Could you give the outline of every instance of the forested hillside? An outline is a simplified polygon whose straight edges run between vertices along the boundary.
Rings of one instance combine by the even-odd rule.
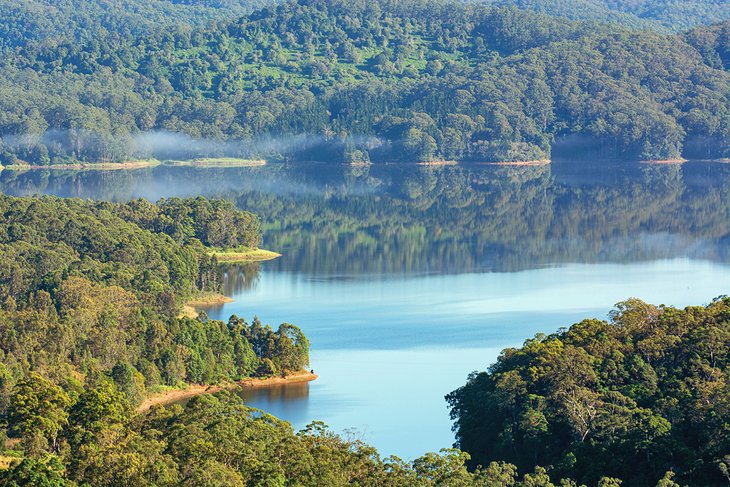
[[[698,28],[688,33],[686,37],[687,41],[703,55],[706,63],[710,66],[721,69],[730,70],[730,22],[726,22],[708,27]]]
[[[554,487],[543,468],[518,478],[514,466],[496,462],[472,472],[464,465],[469,456],[455,449],[443,449],[440,454],[428,453],[408,463],[393,456],[382,460],[376,450],[358,440],[343,438],[332,433],[323,423],[315,421],[296,434],[290,425],[262,412],[246,407],[241,398],[230,392],[193,398],[185,407],[156,408],[144,415],[133,415],[123,397],[108,381],[81,394],[71,408],[64,411],[63,406],[69,404],[62,392],[36,378],[28,385],[23,384],[23,392],[30,396],[46,387],[42,403],[48,413],[63,426],[56,440],[63,454],[49,456],[28,455],[24,460],[14,460],[12,468],[0,472],[0,485],[66,487],[81,485],[126,486],[217,486],[235,487],[273,485],[278,486],[339,486],[350,485],[396,487],[492,487]]]
[[[709,24],[724,21],[730,19],[730,4],[723,0],[659,0],[600,0],[596,3],[603,4],[612,9],[633,15],[639,18],[657,21],[669,29],[674,30],[686,29],[701,24]]]
[[[632,27],[656,30],[679,31],[686,30],[699,25],[721,22],[730,19],[730,4],[722,0],[558,0],[485,0],[486,4],[498,6],[516,6],[520,8],[540,11],[550,14],[574,19],[597,20],[605,22],[613,22]]]
[[[670,469],[678,484],[665,479],[664,485],[688,485],[721,486],[730,481],[730,435],[726,434],[730,416],[730,389],[727,382],[730,369],[730,298],[720,298],[705,307],[697,306],[680,309],[653,306],[634,299],[619,304],[611,314],[611,321],[586,320],[549,336],[539,335],[525,342],[523,348],[503,350],[497,363],[486,372],[471,374],[466,385],[448,395],[458,445],[472,455],[473,465],[498,460],[513,462],[520,470],[531,469],[534,464],[549,465],[552,478],[569,477],[593,486],[602,476],[617,477],[629,485],[654,485]]]
[[[157,29],[183,26],[202,27],[244,16],[259,8],[284,2],[277,0],[128,0],[120,1],[98,0],[26,0],[22,2],[0,0],[0,16],[4,21],[0,27],[0,48],[5,49],[36,42],[56,42],[60,40],[88,41],[105,35],[122,36],[145,34]],[[514,7],[525,10],[532,10],[576,20],[592,20],[617,23],[628,27],[667,31],[683,31],[699,25],[707,25],[730,19],[730,5],[721,0],[682,0],[678,1],[632,0],[467,0],[463,3],[478,3],[495,7]]]
[[[727,435],[722,430],[729,419],[727,380],[730,301],[721,298],[708,306],[678,310],[630,300],[618,306],[609,323],[589,319],[551,336],[538,336],[519,350],[506,350],[489,372],[470,376],[469,383],[449,396],[460,446],[470,453],[453,450],[427,454],[410,462],[380,457],[377,451],[360,441],[336,435],[316,421],[295,435],[289,424],[249,408],[232,392],[194,398],[186,406],[154,407],[147,413],[135,413],[134,406],[151,387],[185,381],[207,383],[295,369],[308,361],[308,341],[295,326],[283,325],[277,330],[233,317],[227,323],[171,317],[172,304],[195,290],[216,288],[200,238],[212,238],[181,212],[196,216],[203,228],[215,228],[210,209],[228,205],[202,200],[167,200],[155,206],[138,200],[124,205],[52,198],[0,198],[0,203],[1,306],[0,315],[0,417],[9,441],[2,441],[0,485],[160,485],[275,485],[492,486],[619,485],[616,476],[630,485],[676,486],[672,479],[692,485],[723,485],[729,468]]]
[[[299,369],[308,362],[308,341],[294,325],[282,325],[277,332],[255,320],[250,324],[234,316],[228,323],[177,318],[182,303],[200,293],[219,290],[222,272],[201,242],[220,239],[240,242],[243,234],[257,242],[260,237],[257,217],[232,208],[232,204],[205,200],[166,200],[156,206],[139,200],[124,205],[52,198],[13,198],[0,195],[0,370],[3,379],[0,394],[0,414],[6,414],[13,388],[36,373],[63,387],[67,395],[76,396],[88,385],[110,376],[132,404],[141,400],[147,390],[163,385],[175,386],[184,382],[209,383]]]
[[[3,21],[0,25],[0,50],[10,49],[30,43],[46,43],[50,45],[59,42],[87,42],[107,36],[122,37],[144,34],[162,28],[190,26],[204,26],[216,21],[238,17],[249,13],[255,8],[272,2],[265,0],[54,0],[24,0],[20,2],[9,0],[0,0],[0,17]]]
[[[72,161],[113,161],[152,156],[161,158],[227,155],[357,162],[455,160],[486,161],[548,159],[554,150],[573,155],[589,147],[597,156],[652,159],[687,157],[714,158],[730,156],[730,74],[718,61],[727,38],[718,35],[717,43],[695,41],[723,25],[679,36],[634,30],[619,25],[577,22],[528,11],[422,0],[380,1],[301,0],[258,10],[249,16],[204,27],[176,26],[139,33],[116,32],[86,40],[33,42],[4,52],[0,80],[0,164],[27,162],[40,165]]]
[[[54,198],[14,198],[0,195],[0,419],[2,426],[0,452],[14,444],[12,455],[40,462],[24,464],[10,476],[0,479],[1,485],[40,485],[43,475],[60,476],[54,469],[60,458],[69,462],[73,478],[82,479],[116,482],[130,474],[126,458],[134,457],[140,445],[160,446],[153,438],[134,437],[131,422],[133,409],[149,392],[165,386],[178,386],[186,383],[213,384],[250,377],[277,375],[299,370],[309,362],[309,342],[297,327],[283,323],[276,331],[255,319],[250,323],[235,316],[226,322],[178,317],[182,302],[201,293],[219,290],[222,272],[202,242],[221,245],[256,245],[260,239],[259,218],[221,201],[169,199],[154,205],[141,200],[121,204]],[[116,471],[99,471],[102,462],[121,462]],[[147,466],[152,470],[169,468],[152,456]]]

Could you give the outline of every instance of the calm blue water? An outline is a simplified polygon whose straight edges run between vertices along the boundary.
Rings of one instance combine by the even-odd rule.
[[[356,427],[361,438],[379,447],[382,453],[409,458],[447,446],[453,442],[444,395],[463,384],[469,371],[485,369],[504,347],[520,345],[524,339],[540,332],[551,332],[586,317],[604,317],[616,302],[633,295],[654,303],[669,303],[681,306],[707,302],[709,298],[726,292],[730,283],[730,266],[697,260],[679,259],[623,264],[571,264],[512,273],[405,276],[389,279],[373,277],[352,280],[320,279],[308,275],[262,269],[257,288],[234,295],[236,302],[209,311],[212,318],[226,319],[232,314],[249,317],[258,315],[273,325],[295,318],[312,342],[312,366],[321,378],[307,386],[297,386],[300,395],[290,398],[273,397],[267,390],[249,394],[251,404],[292,422],[297,428],[319,418],[338,431]]]
[[[0,173],[0,191],[13,194],[43,193],[115,200],[199,195],[224,197],[260,214],[265,226],[265,247],[282,252],[284,257],[261,265],[226,267],[226,291],[236,302],[207,310],[210,317],[226,320],[232,313],[250,319],[257,315],[268,324],[295,323],[310,337],[312,366],[320,377],[316,382],[246,392],[249,403],[291,422],[298,429],[317,418],[337,431],[362,439],[378,447],[383,455],[395,454],[406,459],[453,444],[444,395],[463,384],[471,371],[488,368],[503,348],[517,346],[537,333],[550,333],[586,317],[605,318],[616,302],[631,297],[676,306],[705,303],[730,290],[730,165],[691,163],[681,166],[557,163],[549,167],[515,168],[480,166],[429,168],[398,166],[363,168],[315,165],[216,170],[165,167],[121,173]]]

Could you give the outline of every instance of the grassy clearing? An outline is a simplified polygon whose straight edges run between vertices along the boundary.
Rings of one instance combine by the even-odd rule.
[[[267,261],[275,259],[281,256],[281,254],[271,251],[257,248],[258,249],[242,249],[220,250],[215,250],[211,251],[211,255],[214,255],[217,259],[219,263],[241,263]]]
[[[1,456],[0,454],[0,470],[6,470],[15,465],[21,462],[23,458],[21,451],[13,449],[18,445],[20,439],[7,439],[4,446],[5,450]]]
[[[233,301],[233,299],[223,295],[216,293],[203,293],[188,301],[187,304],[195,307],[210,306],[228,303]]]
[[[195,319],[199,316],[199,312],[192,306],[187,304],[182,307],[181,311],[178,315],[178,318],[186,318]]]

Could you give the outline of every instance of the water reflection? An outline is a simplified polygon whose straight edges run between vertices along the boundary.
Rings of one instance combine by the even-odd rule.
[[[309,383],[296,384],[274,385],[265,387],[257,388],[244,387],[239,390],[240,395],[249,402],[270,405],[281,401],[285,401],[292,404],[298,401],[306,401],[309,395]]]
[[[524,167],[465,166],[423,167],[406,165],[361,167],[318,165],[217,169],[159,167],[134,171],[95,172],[32,171],[24,173],[0,172],[0,190],[12,194],[46,193],[87,198],[119,200],[199,195],[222,197],[236,201],[239,206],[260,213],[264,221],[266,246],[284,252],[287,257],[268,265],[273,268],[333,277],[367,275],[484,272],[509,272],[571,262],[630,262],[681,257],[727,261],[730,233],[730,165],[691,162],[684,165],[600,164],[558,162],[548,166]],[[236,272],[233,290],[256,285],[254,269]]]
[[[309,383],[295,383],[291,384],[279,384],[262,387],[239,387],[233,391],[242,397],[249,406],[260,409],[280,418],[285,418],[297,424],[303,424],[311,419],[308,403],[310,387]],[[174,402],[184,406],[191,398],[184,398]]]
[[[425,167],[410,165],[360,167],[307,165],[225,169],[159,168],[121,172],[0,172],[0,191],[13,194],[49,193],[64,196],[116,200],[202,195],[227,198],[263,217],[266,247],[284,253],[283,258],[261,264],[223,267],[225,292],[237,301],[207,311],[212,318],[259,315],[266,323],[292,322],[301,327],[313,343],[312,364],[321,378],[312,383],[249,391],[248,403],[285,419],[299,429],[313,419],[322,419],[339,432],[354,426],[385,455],[393,453],[408,458],[449,445],[453,439],[443,395],[462,384],[469,371],[486,368],[503,348],[516,345],[538,332],[550,332],[588,316],[603,318],[615,302],[633,296],[653,302],[680,306],[702,303],[729,291],[730,270],[730,165],[699,163],[679,165],[556,163],[550,166],[526,167],[463,166]]]
[[[261,263],[246,263],[244,264],[226,264],[221,266],[223,274],[223,293],[227,296],[239,295],[246,291],[254,289],[257,285],[260,279]]]

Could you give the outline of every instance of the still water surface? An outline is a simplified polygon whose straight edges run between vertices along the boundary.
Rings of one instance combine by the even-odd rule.
[[[517,346],[537,333],[550,333],[586,317],[604,318],[616,302],[629,297],[678,306],[705,303],[730,289],[730,165],[691,163],[681,166],[613,165],[559,162],[547,167],[456,166],[452,167],[382,166],[367,168],[319,165],[229,169],[158,168],[124,172],[56,172],[0,173],[0,191],[12,194],[42,193],[112,200],[200,195],[226,197],[263,216],[266,246],[285,255],[279,260],[258,265],[225,267],[226,291],[236,302],[207,310],[211,318],[226,319],[233,313],[250,319],[256,314],[266,323],[293,322],[312,340],[312,366],[320,377],[316,382],[246,392],[249,403],[287,420],[299,429],[315,418],[377,446],[384,455],[395,454],[406,459],[453,444],[445,394],[464,383],[469,372],[488,368],[504,347]]]

